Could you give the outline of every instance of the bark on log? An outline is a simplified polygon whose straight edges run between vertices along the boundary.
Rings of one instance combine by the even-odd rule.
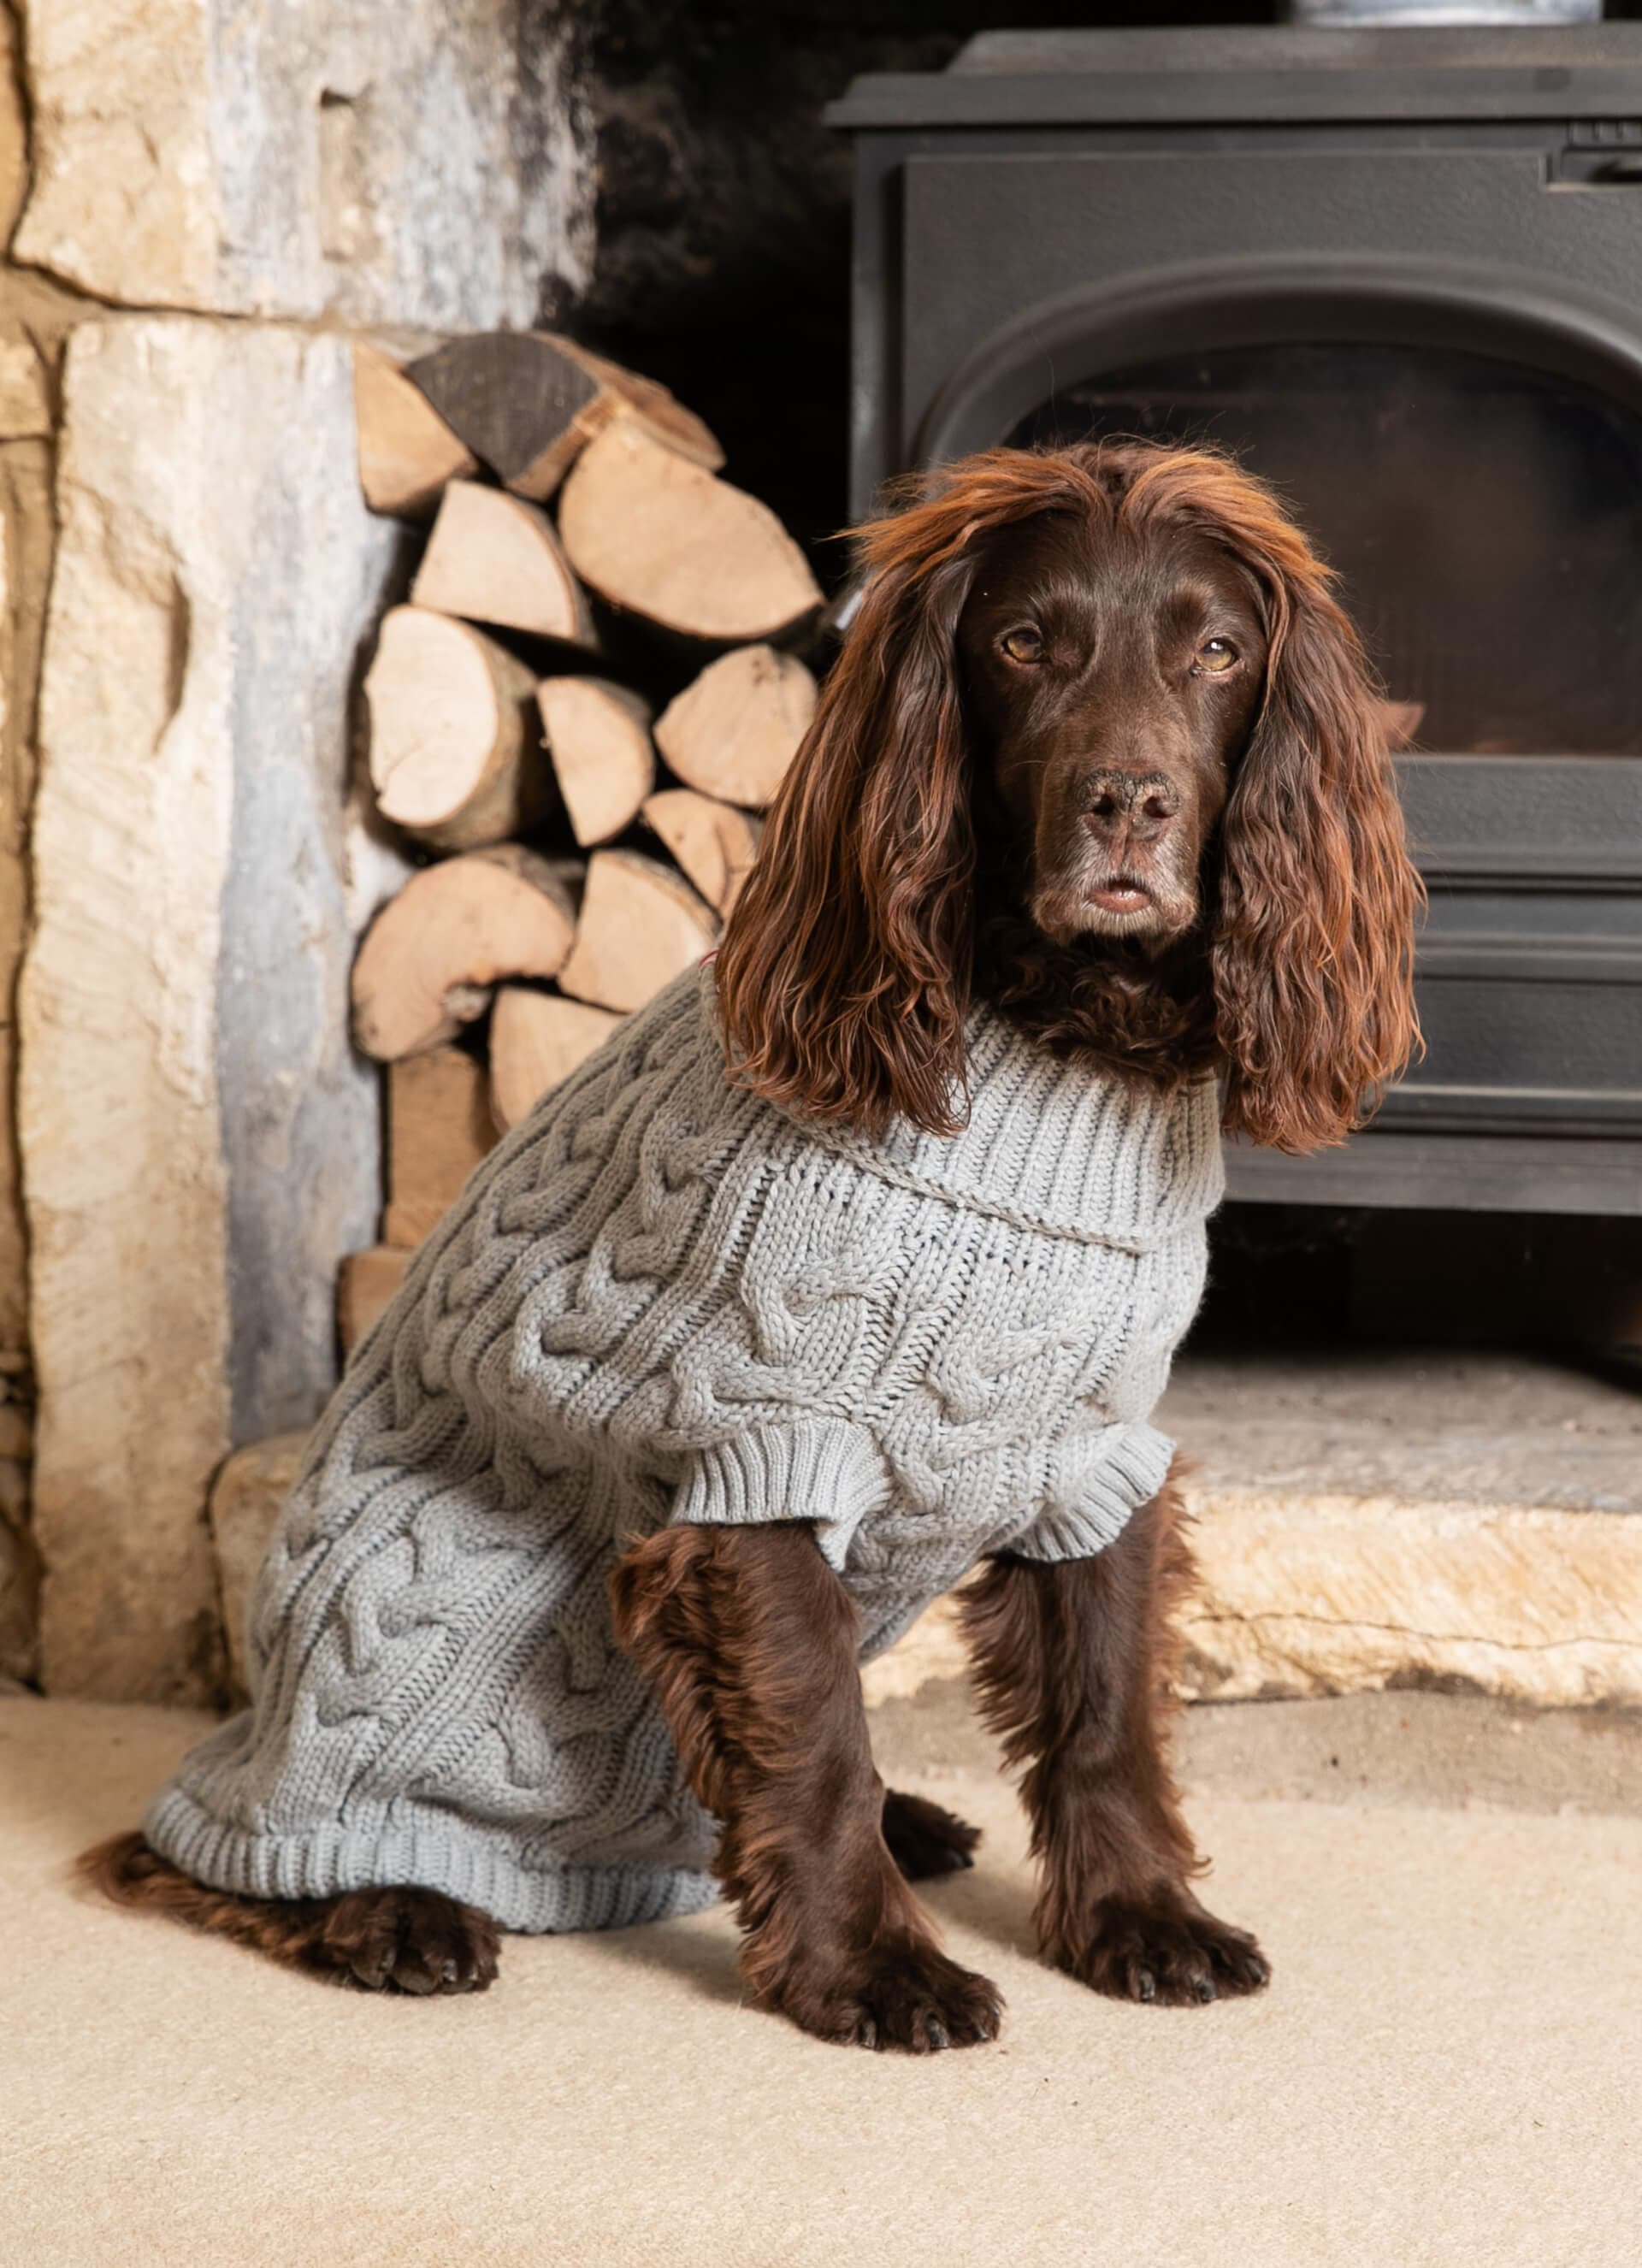
[[[489,1106],[486,1069],[460,1049],[442,1047],[394,1063],[388,1074],[388,1203],[381,1230],[387,1244],[409,1249],[421,1243],[454,1203],[468,1176],[494,1145],[495,1130]]]
[[[556,677],[542,681],[536,691],[547,751],[578,843],[586,848],[609,840],[630,824],[655,785],[655,767],[649,706],[638,696],[615,683],[594,678]]]
[[[670,767],[688,786],[733,803],[762,808],[773,799],[814,713],[818,693],[814,678],[803,663],[763,644],[735,649],[712,663],[670,703],[655,725],[656,742]]]
[[[763,504],[659,444],[633,420],[618,419],[581,453],[565,483],[560,508],[560,537],[574,570],[604,600],[673,633],[714,643],[744,643],[774,637],[814,612],[822,598],[800,550]]]
[[[552,783],[533,727],[534,674],[511,654],[470,626],[416,607],[400,606],[388,611],[364,686],[370,724],[370,770],[381,814],[440,850],[467,850],[501,841],[541,817],[552,803]]]
[[[595,644],[586,604],[546,514],[528,502],[474,482],[457,480],[447,485],[410,595],[413,604],[438,612],[588,647]]]
[[[711,911],[678,873],[641,854],[617,850],[596,852],[589,862],[585,897],[572,950],[557,973],[563,991],[607,1010],[629,1011],[637,1008],[714,946],[718,926]]]
[[[723,452],[711,432],[663,387],[562,338],[541,333],[487,332],[448,342],[416,361],[408,374],[444,420],[511,490],[541,501],[553,494],[579,452],[614,420],[630,419],[662,445],[711,471],[723,464]]]
[[[381,1244],[345,1256],[340,1266],[337,1288],[337,1318],[343,1351],[350,1354],[378,1321],[399,1290],[413,1255],[409,1252]]]
[[[728,917],[755,858],[762,832],[762,822],[746,812],[691,788],[664,790],[646,799],[642,814],[690,881],[718,914]]]
[[[353,372],[360,484],[367,506],[375,512],[409,518],[420,518],[435,509],[445,482],[464,478],[478,470],[478,460],[404,372],[400,359],[380,345],[360,340],[353,348]]]
[[[551,977],[558,973],[571,948],[575,929],[575,906],[558,868],[519,845],[505,844],[444,861],[415,875],[378,916],[364,940],[351,974],[354,1028],[359,1048],[379,1060],[393,1061],[442,1045],[484,1012],[494,983],[508,976]]]
[[[623,1020],[620,1013],[520,985],[504,985],[497,991],[490,1032],[490,1107],[497,1124],[505,1130],[526,1116],[541,1096],[564,1079],[598,1049]]]

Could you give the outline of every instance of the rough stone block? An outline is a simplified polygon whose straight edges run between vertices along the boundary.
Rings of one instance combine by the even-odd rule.
[[[0,245],[9,241],[28,186],[28,148],[27,124],[21,92],[17,25],[11,5],[0,7]]]
[[[0,1353],[21,1353],[26,1344],[26,1256],[18,1159],[11,1101],[15,1079],[15,1036],[12,1004],[28,919],[27,825],[33,784],[33,741],[44,612],[51,568],[53,526],[49,458],[45,444],[30,440],[0,445]]]
[[[39,349],[22,323],[14,320],[0,320],[0,440],[49,438],[52,423],[45,363]]]
[[[283,1503],[296,1478],[309,1436],[298,1431],[256,1443],[233,1454],[224,1466],[211,1491],[210,1511],[225,1636],[231,1699],[243,1699],[247,1686],[245,1627],[248,1594]]]
[[[1642,1705],[1642,1519],[1634,1513],[1219,1488],[1192,1492],[1200,1587],[1181,1624],[1187,1644],[1182,1686],[1189,1699],[1290,1698],[1421,1684],[1475,1690],[1537,1706]],[[951,1599],[934,1604],[895,1647],[863,1674],[869,1703],[907,1698],[929,1682],[965,1677],[968,1668]]]
[[[1642,1521],[1631,1513],[1253,1491],[1211,1491],[1199,1498],[1195,1544],[1203,1577],[1202,1594],[1185,1619],[1188,1691],[1204,1699],[1295,1697],[1420,1683],[1475,1690],[1537,1705],[1642,1705]]]
[[[38,1668],[38,1628],[39,1559],[28,1528],[28,1429],[26,1411],[15,1401],[0,1399],[0,1417],[11,1447],[0,1455],[0,1679],[32,1680]],[[0,1394],[5,1394],[18,1382],[14,1376],[0,1373]]]
[[[371,1235],[379,1197],[378,1086],[346,1043],[350,922],[349,703],[356,657],[396,571],[397,531],[364,512],[355,475],[351,363],[344,342],[260,328],[164,317],[92,323],[76,332],[65,364],[57,556],[42,666],[33,853],[37,924],[21,984],[19,1126],[26,1167],[39,1403],[34,1529],[45,1567],[41,1660],[47,1688],[137,1701],[198,1702],[219,1690],[219,1628],[205,1510],[210,1476],[232,1446],[312,1419],[335,1373],[332,1290],[338,1257]]]
[[[570,81],[563,15],[540,0],[394,0],[394,5],[335,5],[329,0],[56,0],[27,11],[27,53],[34,131],[33,186],[17,239],[17,254],[113,303],[458,328],[528,325],[548,313],[557,279],[584,281],[591,238],[589,136]]]

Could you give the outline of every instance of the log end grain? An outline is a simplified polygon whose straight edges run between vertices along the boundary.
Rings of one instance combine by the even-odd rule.
[[[718,929],[711,909],[675,871],[641,854],[616,849],[595,852],[589,862],[586,886],[574,945],[557,977],[563,992],[593,1005],[621,1012],[637,1009],[713,947]]]
[[[490,1105],[497,1124],[505,1130],[525,1117],[541,1097],[565,1079],[602,1044],[623,1020],[620,1013],[524,986],[503,985],[497,992],[490,1034]]]
[[[587,848],[607,841],[630,825],[654,786],[655,769],[649,706],[637,695],[608,681],[583,677],[550,677],[538,685],[537,698],[545,742],[561,797],[578,844]]]
[[[617,418],[579,456],[563,486],[559,522],[561,539],[574,570],[604,599],[673,633],[715,643],[745,643],[774,637],[814,614],[822,599],[802,553],[766,505],[655,439],[637,418]]]

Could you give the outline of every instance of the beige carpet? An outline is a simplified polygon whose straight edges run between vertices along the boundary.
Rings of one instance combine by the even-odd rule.
[[[1103,2003],[1031,1961],[1021,1836],[1007,1793],[978,1775],[924,1775],[919,1784],[985,1823],[984,1865],[935,1893],[954,1949],[998,1978],[1010,2004],[1001,2043],[920,2063],[823,2047],[740,2005],[731,1933],[722,1915],[599,1939],[508,1941],[499,1986],[473,2001],[381,2002],[308,1985],[232,1948],[87,1904],[65,1883],[65,1862],[85,1842],[128,1822],[195,1727],[176,1715],[20,1699],[0,1704],[0,2259],[6,2268],[1631,2268],[1642,2257],[1642,1820],[1201,1798],[1193,1812],[1217,1862],[1211,1896],[1234,1919],[1258,1924],[1278,1978],[1263,2001],[1171,2013]]]

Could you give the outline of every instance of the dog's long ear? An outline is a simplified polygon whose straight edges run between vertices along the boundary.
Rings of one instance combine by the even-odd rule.
[[[1421,889],[1410,861],[1384,728],[1355,631],[1327,591],[1327,576],[1290,527],[1278,560],[1266,554],[1271,642],[1264,707],[1233,784],[1223,824],[1219,917],[1211,953],[1219,1035],[1230,1068],[1226,1124],[1263,1145],[1297,1153],[1342,1139],[1404,1066],[1419,1038],[1411,985],[1414,920]]]
[[[931,511],[895,522],[897,553],[873,575],[769,821],[758,860],[732,916],[715,965],[718,996],[734,1070],[742,1085],[801,1114],[848,1123],[876,1135],[897,1116],[939,1134],[954,1131],[962,1108],[975,860],[969,773],[956,678],[955,633],[970,579],[968,531],[931,527],[923,544],[914,526]]]

